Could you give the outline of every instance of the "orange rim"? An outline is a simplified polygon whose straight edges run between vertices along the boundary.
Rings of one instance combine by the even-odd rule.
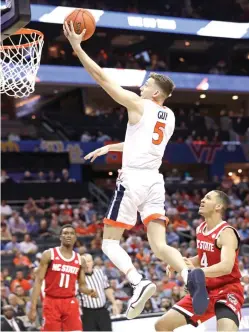
[[[16,49],[28,47],[39,43],[41,37],[43,40],[44,38],[44,34],[41,32],[37,30],[31,29],[23,28],[21,29],[20,29],[10,36],[10,37],[14,35],[19,35],[23,34],[30,35],[33,33],[37,34],[40,38],[37,39],[37,40],[27,43],[13,46],[14,45],[4,46],[0,45],[0,49]]]

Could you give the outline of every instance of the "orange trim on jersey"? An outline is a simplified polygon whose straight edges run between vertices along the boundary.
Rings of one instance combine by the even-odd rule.
[[[120,222],[110,219],[104,218],[103,222],[108,225],[120,228],[124,228],[128,230],[130,230],[133,226],[134,225],[129,225],[125,223]]]
[[[147,224],[151,221],[159,219],[165,220],[166,227],[168,225],[169,221],[169,219],[167,217],[157,213],[154,214],[152,214],[147,217],[143,220],[144,225],[147,226]]]

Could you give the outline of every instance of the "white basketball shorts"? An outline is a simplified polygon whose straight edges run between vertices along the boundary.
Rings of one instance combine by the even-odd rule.
[[[164,206],[165,198],[165,192],[163,176],[159,172],[155,171],[139,169],[135,170],[120,170],[116,183],[116,189],[109,206],[108,210],[104,219],[104,223],[110,225],[127,229],[131,229],[137,223],[137,213],[138,211],[145,226],[152,220],[160,219],[168,222],[168,218],[165,217],[165,210]]]

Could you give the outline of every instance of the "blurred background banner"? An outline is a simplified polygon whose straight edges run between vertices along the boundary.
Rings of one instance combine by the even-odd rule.
[[[191,164],[200,163],[216,165],[217,164],[222,164],[230,162],[248,162],[249,160],[248,156],[242,144],[226,144],[222,143],[212,144],[205,144],[169,143],[166,149],[163,162],[168,163],[187,163]],[[91,142],[87,143],[77,142],[49,141],[29,141],[11,142],[7,141],[1,143],[2,152],[44,152],[59,153],[68,152],[70,162],[74,164],[81,164],[85,163],[84,156],[94,150],[103,146],[104,144],[96,142]],[[107,155],[98,157],[94,162],[98,164],[115,163],[119,163],[120,159],[116,157],[118,153],[111,153]]]
[[[249,92],[249,77],[233,76],[225,76],[210,74],[162,72],[157,72],[169,76],[173,79],[177,89],[186,90],[205,90],[218,91]],[[68,66],[41,65],[38,74],[37,82],[42,83],[56,83],[74,86],[98,86],[96,82],[89,75],[84,68],[80,68]],[[104,69],[107,73],[112,75],[112,78],[118,82],[121,86],[132,87],[139,87],[147,80],[151,72],[144,70],[127,69],[105,68]]]
[[[147,15],[143,15],[131,13],[123,13],[92,9],[90,10],[95,18],[98,27],[117,29],[138,30],[145,31],[162,32],[183,34],[192,35],[197,35],[213,37],[234,38],[249,39],[249,23],[242,23],[224,22],[212,20],[200,20],[194,19],[174,18],[165,16]],[[32,21],[61,24],[66,16],[75,8],[73,7],[54,6],[42,5],[31,5],[32,15]]]

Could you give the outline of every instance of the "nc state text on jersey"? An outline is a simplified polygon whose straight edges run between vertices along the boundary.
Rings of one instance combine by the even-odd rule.
[[[199,240],[197,240],[197,249],[202,249],[202,250],[214,252],[214,244],[212,243],[207,242]]]
[[[79,270],[79,268],[67,265],[61,264],[53,264],[52,266],[52,270],[54,271],[65,272],[77,275]]]

